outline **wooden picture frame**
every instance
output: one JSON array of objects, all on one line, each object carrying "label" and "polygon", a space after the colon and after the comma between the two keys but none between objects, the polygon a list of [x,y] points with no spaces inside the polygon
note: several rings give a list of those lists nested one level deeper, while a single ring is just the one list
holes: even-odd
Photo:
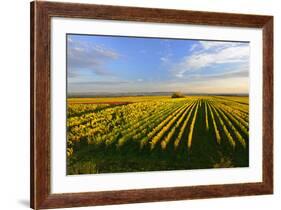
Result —
[{"label": "wooden picture frame", "polygon": [[[31,3],[31,163],[31,180],[30,190],[31,208],[37,209],[71,207],[98,205],[164,201],[235,196],[244,196],[266,194],[273,194],[273,16],[268,16],[190,11],[159,9],[82,4],[35,1]],[[51,32],[50,22],[52,17],[79,18],[134,21],[164,23],[189,24],[219,26],[258,28],[262,29],[263,37],[263,141],[263,177],[262,182],[251,183],[195,186],[128,190],[95,192],[88,192],[57,194],[51,194],[50,187],[51,183],[50,178],[50,119],[51,121],[50,88],[51,79],[50,70],[50,30]]]}]

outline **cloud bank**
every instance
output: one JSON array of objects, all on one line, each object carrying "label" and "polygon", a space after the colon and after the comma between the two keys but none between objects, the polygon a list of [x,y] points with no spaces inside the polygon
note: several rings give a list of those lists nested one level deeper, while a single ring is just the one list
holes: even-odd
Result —
[{"label": "cloud bank", "polygon": [[[220,42],[204,41],[200,41],[199,43],[191,47],[191,53],[187,55],[178,63],[174,65],[171,71],[173,75],[179,78],[183,77],[189,73],[193,73],[198,70],[204,69],[204,68],[217,66],[221,64],[244,64],[248,62],[249,58],[249,46],[244,44],[232,42]],[[194,50],[198,48],[200,50]]]},{"label": "cloud bank", "polygon": [[121,56],[117,52],[111,49],[105,48],[104,46],[88,41],[82,41],[74,40],[68,37],[67,56],[67,65],[68,69],[69,77],[78,77],[87,71],[91,73],[94,73],[98,75],[103,75],[110,74],[110,71],[106,67],[107,62],[115,60]]}]

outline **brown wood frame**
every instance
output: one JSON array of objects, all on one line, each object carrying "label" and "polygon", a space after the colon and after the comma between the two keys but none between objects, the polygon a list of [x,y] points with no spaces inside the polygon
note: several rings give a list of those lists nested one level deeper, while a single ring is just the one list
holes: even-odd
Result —
[{"label": "brown wood frame", "polygon": [[[31,2],[31,172],[31,180],[30,191],[31,207],[35,209],[86,206],[94,205],[117,204],[192,199],[248,195],[273,194],[273,16],[267,16],[206,12],[161,9],[126,7],[93,5],[89,4],[63,3],[34,1],[36,2]],[[98,192],[89,192],[58,194],[50,194],[50,187],[50,87],[50,21],[52,17],[84,18],[95,19],[120,20],[164,23],[185,24],[191,24],[240,27],[261,28],[263,32],[263,178],[262,182],[254,183],[199,186],[184,187],[158,188],[135,190],[129,190]]]}]

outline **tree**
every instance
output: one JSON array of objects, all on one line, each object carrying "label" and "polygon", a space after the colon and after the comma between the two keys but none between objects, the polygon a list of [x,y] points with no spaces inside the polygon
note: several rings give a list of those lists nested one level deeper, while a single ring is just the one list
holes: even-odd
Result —
[{"label": "tree", "polygon": [[176,92],[172,94],[171,98],[184,98],[185,97],[182,93],[178,92]]}]

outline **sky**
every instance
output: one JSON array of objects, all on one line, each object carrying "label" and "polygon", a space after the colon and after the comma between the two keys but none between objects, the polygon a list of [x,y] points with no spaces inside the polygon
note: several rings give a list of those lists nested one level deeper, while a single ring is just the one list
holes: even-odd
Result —
[{"label": "sky", "polygon": [[155,38],[128,37],[112,36],[79,35],[69,34],[67,37],[67,84],[68,94],[103,93],[116,93],[171,92],[179,91],[184,93],[219,94],[247,94],[249,89],[248,85],[249,79],[249,63],[250,47],[248,42],[231,42],[198,40]]}]

